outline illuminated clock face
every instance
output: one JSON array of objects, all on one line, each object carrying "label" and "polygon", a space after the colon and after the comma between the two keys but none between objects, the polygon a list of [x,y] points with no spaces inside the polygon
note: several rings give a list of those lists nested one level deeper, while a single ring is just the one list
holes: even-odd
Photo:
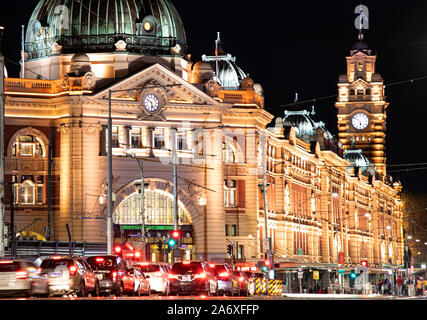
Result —
[{"label": "illuminated clock face", "polygon": [[145,96],[144,101],[143,100],[144,107],[147,111],[152,113],[157,111],[158,110],[160,105],[159,100],[157,96],[153,94],[147,94],[149,95]]},{"label": "illuminated clock face", "polygon": [[146,22],[145,21],[144,26],[145,31],[150,32],[152,30],[152,26],[150,22]]},{"label": "illuminated clock face", "polygon": [[369,124],[369,120],[367,116],[366,115],[362,113],[357,113],[352,119],[352,124],[356,129],[361,130],[365,129],[368,125]]}]

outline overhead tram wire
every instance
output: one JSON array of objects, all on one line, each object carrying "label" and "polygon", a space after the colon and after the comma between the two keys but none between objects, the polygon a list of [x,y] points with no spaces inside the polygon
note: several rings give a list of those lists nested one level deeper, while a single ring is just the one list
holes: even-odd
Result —
[{"label": "overhead tram wire", "polygon": [[[291,103],[281,105],[277,106],[267,107],[265,108],[269,110],[276,109],[286,107],[296,106],[308,103],[314,103],[322,100],[326,100],[338,97],[338,93],[334,95],[320,97],[309,99],[303,101],[299,101]],[[426,80],[427,76],[423,76],[415,78],[401,81],[399,81],[387,84],[383,84],[385,88],[398,85],[405,84],[409,83],[414,84],[414,82],[419,81]]]},{"label": "overhead tram wire", "polygon": [[[311,99],[268,108],[266,109],[272,109],[285,107],[290,106],[296,106],[296,105],[325,100],[338,97],[338,95],[332,95],[330,96],[320,97]],[[403,84],[409,83],[413,84],[414,82],[419,81],[426,80],[427,76],[424,76],[416,78],[407,80],[399,81],[384,85],[387,87]],[[408,164],[384,165],[387,167],[403,167],[408,166],[427,165],[427,163],[410,163]],[[86,99],[90,101],[103,107],[108,108],[108,105],[101,102],[95,100],[85,95],[79,97],[81,97]],[[405,169],[389,171],[390,173],[423,170],[427,169],[427,167],[418,168]],[[24,67],[25,70],[35,75],[43,80],[50,80],[42,75],[29,69]],[[145,89],[164,87],[180,86],[183,84],[173,84],[169,85],[163,85],[152,87],[145,87]],[[135,88],[126,89],[118,90],[113,91],[125,91],[140,90],[144,87],[137,87]],[[208,130],[211,129],[221,129],[226,128],[229,126],[220,125],[212,128],[204,128]],[[6,57],[4,57],[5,60],[18,66],[22,65]],[[324,166],[331,167],[349,167],[347,166],[318,165],[315,167],[320,167]],[[116,110],[116,112],[129,117],[129,113],[121,112]],[[196,128],[192,128],[187,131],[195,131],[200,130]],[[63,84],[57,84],[64,89],[67,89]],[[185,153],[187,152],[181,151],[176,151],[181,153]],[[100,112],[106,112],[104,110]]]}]

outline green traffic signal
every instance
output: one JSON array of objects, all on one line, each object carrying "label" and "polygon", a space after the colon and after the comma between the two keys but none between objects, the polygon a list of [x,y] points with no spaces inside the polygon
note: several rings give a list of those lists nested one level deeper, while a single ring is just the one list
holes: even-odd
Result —
[{"label": "green traffic signal", "polygon": [[357,274],[353,272],[352,272],[350,276],[353,280],[354,279],[357,277]]},{"label": "green traffic signal", "polygon": [[175,239],[169,239],[168,242],[168,246],[170,247],[174,247],[176,244],[177,243]]}]

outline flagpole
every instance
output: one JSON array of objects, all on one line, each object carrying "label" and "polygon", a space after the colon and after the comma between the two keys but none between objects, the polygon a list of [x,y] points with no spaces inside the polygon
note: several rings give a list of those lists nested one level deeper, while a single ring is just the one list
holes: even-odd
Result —
[{"label": "flagpole", "polygon": [[21,56],[22,62],[21,77],[22,79],[25,78],[25,25],[22,25],[22,41]]},{"label": "flagpole", "polygon": [[220,40],[220,34],[218,31],[217,36],[217,40],[215,40],[215,48],[216,64],[216,78],[217,82],[219,82],[218,67],[218,44]]}]

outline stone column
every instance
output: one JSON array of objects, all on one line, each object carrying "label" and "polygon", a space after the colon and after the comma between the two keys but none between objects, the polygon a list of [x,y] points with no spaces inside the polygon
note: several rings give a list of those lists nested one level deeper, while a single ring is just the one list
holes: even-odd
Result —
[{"label": "stone column", "polygon": [[[206,156],[206,165],[209,169],[206,170],[207,187],[216,191],[207,193],[207,200],[205,220],[205,235],[204,252],[205,256],[208,261],[224,261],[226,252],[225,229],[224,199],[223,188],[224,180],[222,162],[222,131],[218,129],[205,131],[204,140],[206,143],[207,158]],[[215,157],[210,155],[216,155]]]}]

